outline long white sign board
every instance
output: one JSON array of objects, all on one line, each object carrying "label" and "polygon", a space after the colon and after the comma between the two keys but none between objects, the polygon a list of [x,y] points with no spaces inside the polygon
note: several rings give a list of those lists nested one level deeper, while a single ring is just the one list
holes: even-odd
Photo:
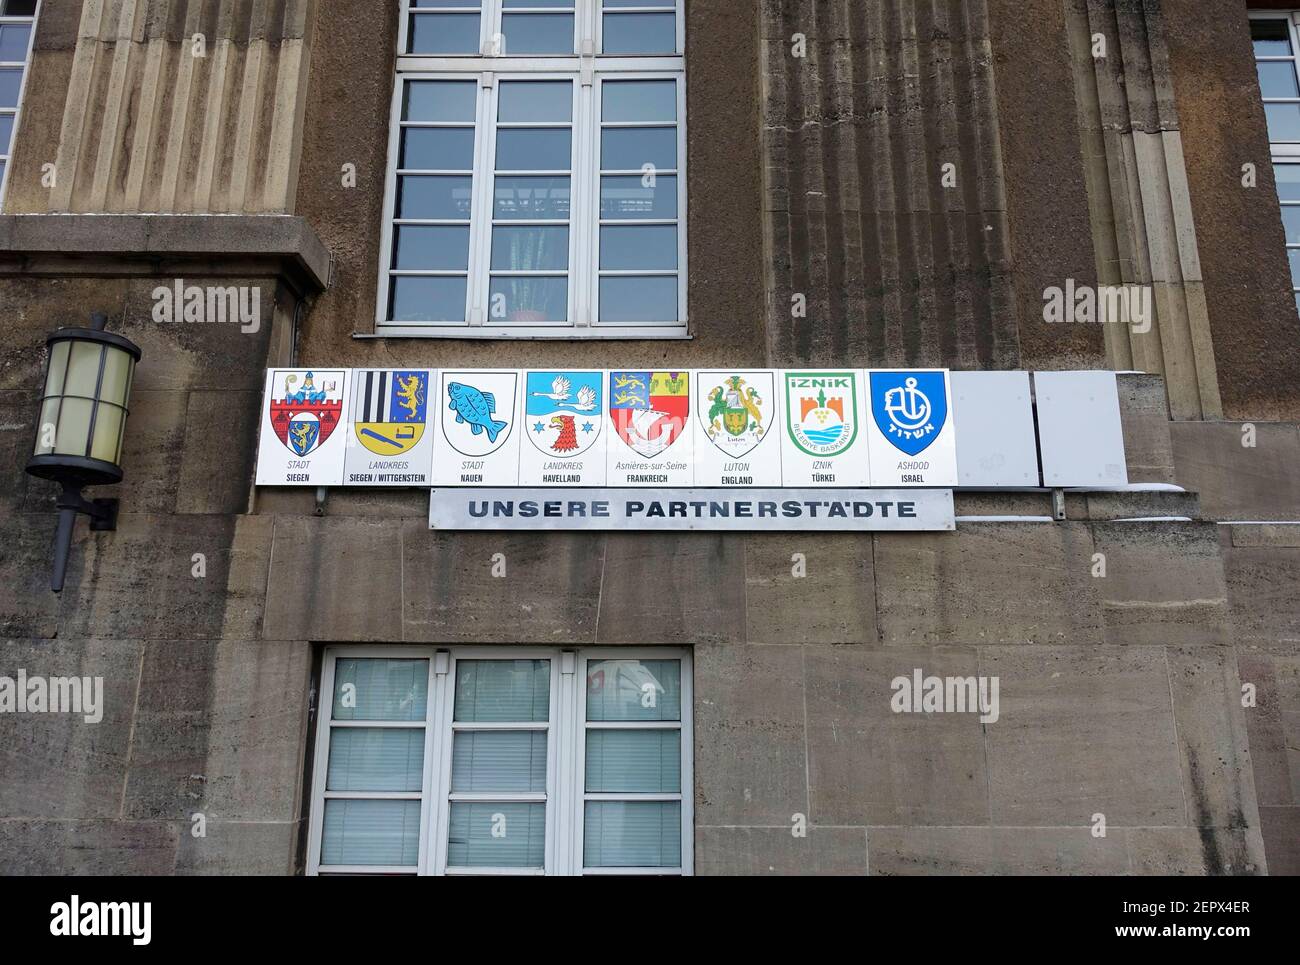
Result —
[{"label": "long white sign board", "polygon": [[952,490],[854,490],[776,489],[726,490],[666,489],[594,489],[537,493],[521,489],[469,489],[457,487],[431,489],[430,528],[437,530],[643,530],[700,531],[944,531],[956,528]]}]

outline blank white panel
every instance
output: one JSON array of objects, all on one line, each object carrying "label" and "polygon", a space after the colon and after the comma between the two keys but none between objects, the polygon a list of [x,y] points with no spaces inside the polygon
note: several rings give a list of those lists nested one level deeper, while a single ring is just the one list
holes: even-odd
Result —
[{"label": "blank white panel", "polygon": [[1038,487],[1039,478],[1029,374],[1023,371],[950,372],[956,438],[959,485],[963,487]]},{"label": "blank white panel", "polygon": [[1115,372],[1105,371],[1062,371],[1058,372],[1034,372],[1034,378],[1044,485],[1051,487],[1105,487],[1126,485],[1128,481]]}]

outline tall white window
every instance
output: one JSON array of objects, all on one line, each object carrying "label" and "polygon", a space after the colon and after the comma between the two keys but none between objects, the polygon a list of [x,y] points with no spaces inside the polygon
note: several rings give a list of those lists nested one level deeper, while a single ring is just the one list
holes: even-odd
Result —
[{"label": "tall white window", "polygon": [[1263,98],[1276,183],[1280,200],[1294,297],[1300,311],[1300,75],[1297,71],[1297,58],[1300,54],[1300,12],[1271,11],[1251,13],[1251,31],[1260,89]]},{"label": "tall white window", "polygon": [[680,0],[404,0],[390,138],[377,325],[380,334],[468,337],[680,337],[686,335],[685,124],[684,26]]},{"label": "tall white window", "polygon": [[0,201],[4,196],[26,72],[31,50],[38,4],[37,0],[0,0]]},{"label": "tall white window", "polygon": [[328,649],[324,664],[314,766],[309,869],[314,874],[690,874],[692,868],[691,759],[691,664],[688,652],[675,649],[511,650],[493,647],[451,649],[350,647]]}]

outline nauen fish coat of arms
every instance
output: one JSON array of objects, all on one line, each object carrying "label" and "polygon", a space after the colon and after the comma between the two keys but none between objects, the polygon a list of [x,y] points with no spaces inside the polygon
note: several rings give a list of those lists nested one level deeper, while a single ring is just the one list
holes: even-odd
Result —
[{"label": "nauen fish coat of arms", "polygon": [[279,384],[273,388],[269,414],[273,430],[281,442],[296,456],[307,456],[321,446],[333,432],[339,423],[342,412],[342,372],[334,372],[318,381],[314,371],[288,371],[279,378]]},{"label": "nauen fish coat of arms", "polygon": [[720,383],[708,389],[699,407],[701,422],[709,441],[728,456],[738,458],[752,450],[766,435],[771,426],[773,413],[774,377],[768,373],[750,373],[745,376],[734,374],[723,377]]},{"label": "nauen fish coat of arms", "polygon": [[687,427],[690,407],[688,372],[612,371],[610,375],[610,394],[609,411],[614,430],[626,444],[645,458],[653,458],[661,454],[679,438]]},{"label": "nauen fish coat of arms", "polygon": [[368,450],[379,455],[394,455],[409,451],[420,441],[425,430],[430,374],[426,371],[404,371],[366,370],[357,372],[354,378],[354,430],[358,441]]},{"label": "nauen fish coat of arms", "polygon": [[578,372],[528,372],[526,384],[526,435],[537,449],[550,457],[570,458],[582,454],[596,443],[602,429],[603,373],[599,371]]}]

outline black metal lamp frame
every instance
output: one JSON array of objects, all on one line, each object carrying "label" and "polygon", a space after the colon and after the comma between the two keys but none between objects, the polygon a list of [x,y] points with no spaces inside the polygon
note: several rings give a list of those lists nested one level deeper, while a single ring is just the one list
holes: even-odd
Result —
[{"label": "black metal lamp frame", "polygon": [[[117,527],[119,500],[115,498],[84,499],[81,491],[84,486],[116,484],[123,479],[121,467],[105,460],[67,454],[41,454],[31,456],[26,466],[28,474],[60,483],[62,491],[56,502],[59,513],[55,537],[51,589],[58,594],[63,588],[76,519],[79,514],[89,517],[90,531],[114,531]],[[46,342],[51,349],[55,343],[67,340],[97,342],[127,351],[138,361],[141,356],[139,348],[123,337],[104,331],[107,319],[103,313],[93,313],[91,329],[61,329],[50,335]]]}]

